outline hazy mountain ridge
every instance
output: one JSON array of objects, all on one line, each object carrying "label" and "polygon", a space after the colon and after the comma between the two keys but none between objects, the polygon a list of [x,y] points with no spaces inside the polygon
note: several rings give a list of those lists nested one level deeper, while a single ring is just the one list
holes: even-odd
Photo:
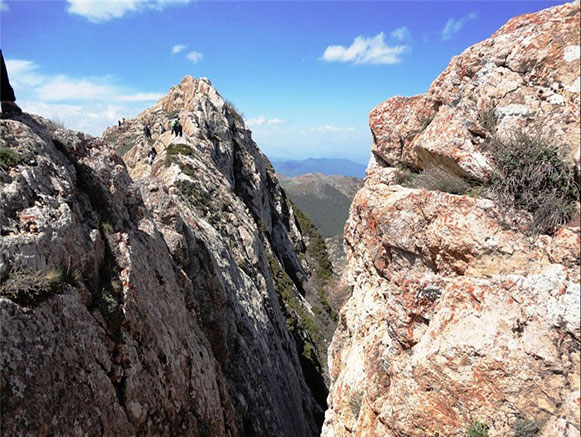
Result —
[{"label": "hazy mountain ridge", "polygon": [[327,176],[320,173],[313,173],[290,178],[282,175],[278,176],[280,183],[294,202],[312,219],[325,238],[344,234],[343,231],[351,202],[356,193],[363,185],[363,180],[355,177],[331,175]]},{"label": "hazy mountain ridge", "polygon": [[273,159],[272,163],[277,173],[289,177],[293,177],[311,173],[321,173],[325,175],[336,175],[351,176],[361,178],[365,177],[365,165],[346,159],[320,158],[309,158],[302,160],[289,160]]}]

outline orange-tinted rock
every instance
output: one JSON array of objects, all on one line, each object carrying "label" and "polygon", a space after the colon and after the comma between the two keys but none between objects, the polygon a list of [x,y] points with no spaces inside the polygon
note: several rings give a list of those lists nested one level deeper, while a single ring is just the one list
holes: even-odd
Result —
[{"label": "orange-tinted rock", "polygon": [[373,154],[365,184],[353,202],[345,232],[348,263],[346,276],[354,292],[344,308],[328,355],[332,384],[322,436],[462,436],[475,420],[490,425],[489,436],[510,436],[518,419],[538,422],[542,436],[579,436],[580,296],[579,227],[564,227],[551,236],[529,237],[520,215],[486,199],[395,186],[394,167],[401,163],[419,169],[438,164],[462,176],[486,181],[493,166],[483,145],[488,135],[479,113],[492,103],[497,119],[493,134],[501,136],[523,123],[542,125],[572,162],[578,162],[579,130],[579,2],[515,18],[492,36],[456,57],[424,96],[391,98],[370,113],[370,125],[374,135]]}]

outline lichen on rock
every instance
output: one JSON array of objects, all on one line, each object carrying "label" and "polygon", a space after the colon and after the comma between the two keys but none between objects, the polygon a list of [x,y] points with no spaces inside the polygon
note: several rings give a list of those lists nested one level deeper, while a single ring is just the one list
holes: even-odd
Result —
[{"label": "lichen on rock", "polygon": [[[354,199],[346,229],[347,275],[354,292],[340,314],[339,324],[329,351],[329,365],[332,382],[323,436],[370,435],[400,436],[464,435],[474,426],[486,427],[490,436],[514,435],[516,427],[533,424],[541,436],[579,436],[580,369],[579,293],[580,244],[578,220],[572,220],[549,234],[531,235],[529,212],[504,205],[496,196],[457,195],[400,184],[403,170],[417,173],[437,166],[476,185],[487,185],[498,168],[490,153],[491,139],[503,139],[518,129],[551,133],[551,147],[558,148],[579,177],[579,90],[571,88],[580,75],[573,48],[579,46],[579,3],[577,2],[514,18],[491,37],[456,56],[423,96],[391,98],[370,112],[370,126],[373,134],[372,157],[364,187]],[[578,200],[573,206],[579,212]]]}]

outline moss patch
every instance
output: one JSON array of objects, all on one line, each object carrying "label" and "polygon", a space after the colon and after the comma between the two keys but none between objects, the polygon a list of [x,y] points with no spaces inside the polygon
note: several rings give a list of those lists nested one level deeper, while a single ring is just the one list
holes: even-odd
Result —
[{"label": "moss patch", "polygon": [[4,147],[0,147],[0,167],[4,170],[8,170],[9,168],[17,165],[23,161],[23,158],[18,154],[9,148]]}]

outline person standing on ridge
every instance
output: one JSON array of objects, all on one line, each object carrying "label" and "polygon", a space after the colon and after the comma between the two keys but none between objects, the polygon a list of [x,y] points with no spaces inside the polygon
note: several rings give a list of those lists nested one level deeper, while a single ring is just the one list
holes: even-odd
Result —
[{"label": "person standing on ridge", "polygon": [[151,133],[151,131],[148,125],[144,125],[144,134],[147,139],[151,139],[152,138]]},{"label": "person standing on ridge", "polygon": [[154,160],[157,155],[157,152],[155,148],[153,147],[152,147],[148,154],[148,162],[150,166],[151,166]]},{"label": "person standing on ridge", "polygon": [[8,114],[18,114],[23,113],[19,106],[15,103],[16,98],[15,97],[14,91],[10,84],[6,67],[2,51],[0,48],[1,68],[1,75],[0,91],[1,109],[3,113]]},{"label": "person standing on ridge", "polygon": [[171,133],[172,135],[176,133],[176,128],[175,130],[177,119],[175,118],[173,118],[170,123]]},{"label": "person standing on ridge", "polygon": [[182,137],[183,130],[180,122],[178,118],[177,120],[176,118],[175,131],[176,136],[178,136]]}]

